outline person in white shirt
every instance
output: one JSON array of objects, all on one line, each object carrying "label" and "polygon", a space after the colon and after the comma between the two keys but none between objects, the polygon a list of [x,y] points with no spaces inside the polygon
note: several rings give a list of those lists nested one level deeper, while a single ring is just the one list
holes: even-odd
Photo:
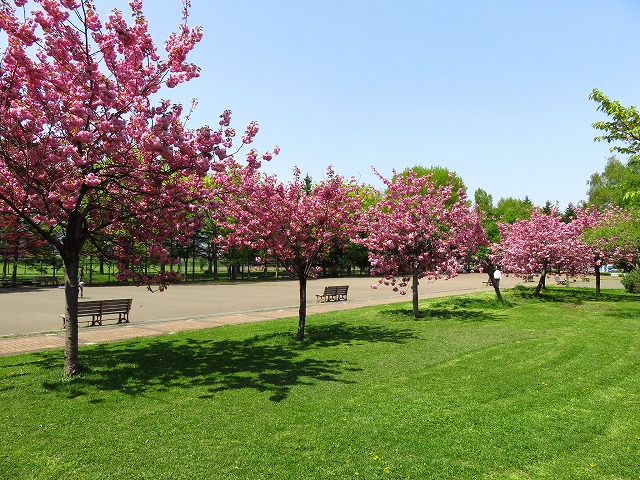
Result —
[{"label": "person in white shirt", "polygon": [[499,288],[500,284],[501,276],[501,272],[499,268],[498,266],[494,272],[494,276],[493,274],[494,281],[496,288]]}]

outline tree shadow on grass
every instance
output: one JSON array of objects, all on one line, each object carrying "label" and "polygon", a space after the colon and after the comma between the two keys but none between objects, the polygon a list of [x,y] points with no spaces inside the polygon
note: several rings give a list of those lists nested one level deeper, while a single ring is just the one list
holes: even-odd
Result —
[{"label": "tree shadow on grass", "polygon": [[600,302],[640,301],[640,296],[630,294],[623,290],[602,290],[600,294],[596,295],[595,288],[557,286],[548,286],[542,290],[538,297],[534,296],[535,287],[516,286],[508,291],[509,296],[513,298],[536,299],[542,302],[547,302],[570,303],[579,305],[585,302],[591,302],[595,301]]},{"label": "tree shadow on grass", "polygon": [[[242,340],[211,340],[190,338],[187,334],[135,342],[101,345],[80,349],[81,363],[87,366],[81,375],[69,380],[62,379],[45,383],[44,388],[73,398],[102,391],[117,391],[132,396],[178,389],[202,388],[202,399],[226,390],[249,389],[270,393],[269,400],[276,402],[283,401],[295,385],[312,385],[317,382],[353,383],[342,376],[361,369],[348,362],[340,360],[312,358],[313,351],[325,346],[354,342],[401,342],[407,340],[407,333],[396,329],[362,326],[352,327],[344,324],[313,328],[308,340],[302,343],[282,334],[261,335]],[[40,352],[42,367],[61,368],[59,352]]]},{"label": "tree shadow on grass", "polygon": [[452,306],[430,306],[420,308],[421,318],[415,318],[412,308],[403,309],[401,308],[385,310],[380,312],[394,321],[403,321],[410,320],[419,321],[442,320],[457,320],[463,322],[474,322],[497,321],[501,320],[503,316],[496,313],[469,309],[450,307]]},{"label": "tree shadow on grass", "polygon": [[382,311],[382,313],[393,321],[412,320],[420,320],[424,321],[433,320],[457,320],[463,322],[471,322],[498,321],[504,318],[503,312],[513,306],[508,302],[499,302],[493,298],[470,296],[454,296],[424,301],[420,303],[420,313],[423,317],[416,319],[411,308],[390,308]]},{"label": "tree shadow on grass", "polygon": [[362,344],[366,342],[385,343],[405,343],[409,338],[418,338],[413,330],[405,329],[389,329],[377,326],[362,325],[356,326],[348,324],[344,322],[339,322],[325,325],[311,325],[306,328],[306,334],[305,343],[318,347],[326,347],[337,346],[341,344]]}]

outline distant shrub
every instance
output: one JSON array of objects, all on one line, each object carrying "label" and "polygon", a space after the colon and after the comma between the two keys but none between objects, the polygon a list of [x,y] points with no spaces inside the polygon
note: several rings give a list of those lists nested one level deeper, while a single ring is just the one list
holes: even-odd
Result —
[{"label": "distant shrub", "polygon": [[621,281],[626,290],[632,293],[640,293],[640,271],[634,269],[630,272],[622,276]]}]

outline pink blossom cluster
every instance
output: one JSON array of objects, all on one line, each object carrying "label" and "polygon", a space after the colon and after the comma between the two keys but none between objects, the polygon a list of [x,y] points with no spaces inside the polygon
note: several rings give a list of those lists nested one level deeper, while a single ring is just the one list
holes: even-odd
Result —
[{"label": "pink blossom cluster", "polygon": [[534,208],[529,219],[521,219],[511,224],[497,223],[501,234],[501,243],[494,246],[494,263],[501,266],[503,271],[520,275],[541,274],[540,282],[536,294],[544,284],[546,275],[554,269],[564,271],[571,274],[584,273],[593,263],[593,254],[588,245],[581,241],[581,235],[584,225],[585,217],[580,221],[563,222],[561,217],[555,209],[549,213],[545,213],[539,209]]},{"label": "pink blossom cluster", "polygon": [[[201,220],[196,206],[212,192],[207,173],[224,171],[234,164],[232,150],[235,131],[231,126],[231,110],[221,113],[218,128],[187,129],[182,106],[163,99],[152,103],[152,96],[165,87],[174,87],[197,76],[200,69],[186,58],[202,37],[202,29],[186,25],[189,1],[183,1],[183,23],[164,43],[164,54],[158,51],[149,31],[140,0],[130,1],[132,21],[128,22],[120,10],[114,10],[102,21],[92,0],[33,0],[33,13],[25,16],[7,1],[0,1],[0,29],[7,37],[7,45],[0,58],[0,210],[21,216],[63,253],[63,258],[71,254],[64,245],[74,245],[76,256],[91,237],[100,242],[124,265],[136,268],[135,257],[140,254],[138,245],[149,246],[144,256],[167,261],[167,240],[188,241]],[[257,122],[250,122],[240,146],[252,142],[258,131]],[[50,232],[55,228],[75,237],[64,242]],[[267,161],[280,150],[276,148],[260,157]],[[249,168],[257,168],[261,162],[248,158]],[[13,1],[18,8],[25,1]]]},{"label": "pink blossom cluster", "polygon": [[355,240],[368,247],[372,273],[382,275],[380,285],[389,285],[404,296],[409,286],[417,297],[418,279],[425,278],[429,281],[453,277],[461,270],[466,259],[487,241],[476,210],[468,207],[463,189],[455,192],[452,182],[439,186],[430,175],[421,177],[411,170],[398,175],[394,173],[394,178],[389,180],[377,174],[388,188],[381,200],[373,206],[361,220],[360,229],[363,234],[362,238]]},{"label": "pink blossom cluster", "polygon": [[226,238],[227,245],[250,246],[257,250],[266,251],[271,259],[276,258],[296,275],[307,277],[321,257],[333,247],[344,245],[349,239],[360,211],[360,202],[354,182],[346,182],[331,169],[327,170],[327,179],[315,185],[308,194],[305,190],[305,184],[297,174],[292,182],[282,183],[274,176],[258,174],[253,168],[239,169],[235,187],[227,186],[230,191],[227,201],[222,202],[222,225],[231,231]]}]

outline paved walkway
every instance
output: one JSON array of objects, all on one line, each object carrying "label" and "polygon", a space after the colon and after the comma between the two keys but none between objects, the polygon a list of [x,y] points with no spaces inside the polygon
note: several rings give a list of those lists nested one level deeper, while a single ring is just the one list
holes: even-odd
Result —
[{"label": "paved walkway", "polygon": [[[84,299],[133,298],[130,324],[79,328],[79,345],[88,345],[226,325],[253,322],[297,316],[298,290],[297,281],[288,281],[243,283],[230,285],[173,285],[164,293],[152,293],[143,287],[86,287]],[[64,347],[64,331],[60,330],[61,320],[59,316],[64,310],[64,289],[51,288],[14,290],[5,288],[0,291],[0,355],[9,355]],[[370,287],[377,280],[370,278],[357,278],[327,279],[310,280],[308,284],[308,315],[330,311],[352,309],[364,306],[410,301],[409,297],[396,294],[386,286],[375,290]],[[450,280],[441,280],[428,284],[422,283],[420,299],[493,290],[481,283],[487,279],[485,274],[464,274]],[[315,303],[315,295],[322,292],[326,285],[349,284],[349,300],[345,302]],[[618,278],[610,278],[603,284],[603,288],[622,288]],[[520,283],[520,279],[503,277],[502,288],[508,288]]]}]

